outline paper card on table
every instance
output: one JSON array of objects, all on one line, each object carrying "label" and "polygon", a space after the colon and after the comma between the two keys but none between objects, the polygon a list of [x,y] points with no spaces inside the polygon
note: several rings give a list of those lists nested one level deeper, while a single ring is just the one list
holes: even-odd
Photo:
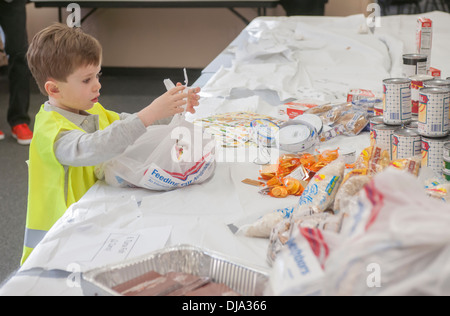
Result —
[{"label": "paper card on table", "polygon": [[133,234],[129,233],[110,233],[93,257],[89,265],[97,266],[122,261],[128,259],[163,248],[166,244],[172,230],[172,226],[165,226],[163,227],[154,227],[139,231]]}]

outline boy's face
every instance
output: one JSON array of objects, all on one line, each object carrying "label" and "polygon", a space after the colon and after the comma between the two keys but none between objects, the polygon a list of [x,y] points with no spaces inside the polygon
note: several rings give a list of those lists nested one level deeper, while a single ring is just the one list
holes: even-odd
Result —
[{"label": "boy's face", "polygon": [[99,81],[101,67],[99,66],[90,65],[79,68],[67,78],[66,82],[54,81],[56,88],[55,93],[50,92],[49,95],[52,106],[53,105],[72,112],[77,113],[91,109],[96,102],[98,102],[98,98],[100,94],[101,85]]}]

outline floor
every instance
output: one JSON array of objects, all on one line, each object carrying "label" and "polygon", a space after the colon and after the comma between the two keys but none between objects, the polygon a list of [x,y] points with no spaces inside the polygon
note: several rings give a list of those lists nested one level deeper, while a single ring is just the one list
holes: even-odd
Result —
[{"label": "floor", "polygon": [[[6,115],[8,100],[8,81],[4,71],[0,71],[0,129],[6,134],[6,138],[0,142],[0,235],[1,239],[0,248],[0,284],[12,274],[18,267],[22,253],[23,237],[26,217],[27,197],[27,168],[25,162],[28,158],[28,146],[21,146],[11,137],[10,130],[6,120]],[[121,71],[116,69],[104,69],[101,81],[102,86],[100,102],[108,109],[118,112],[134,113],[146,106],[154,99],[166,91],[162,79],[170,78],[174,82],[184,82],[183,69],[150,69],[131,74],[125,74]],[[33,120],[41,105],[45,101],[45,97],[40,94],[33,81],[29,114]],[[201,75],[201,69],[188,69],[189,81],[194,82]]]}]

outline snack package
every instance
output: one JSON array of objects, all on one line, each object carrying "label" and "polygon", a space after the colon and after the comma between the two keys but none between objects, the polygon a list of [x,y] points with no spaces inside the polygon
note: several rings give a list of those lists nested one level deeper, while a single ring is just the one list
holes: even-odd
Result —
[{"label": "snack package", "polygon": [[303,214],[312,213],[320,213],[325,211],[328,207],[332,205],[334,198],[343,179],[345,167],[345,163],[341,158],[333,161],[318,171],[310,181],[299,199],[298,208],[295,212],[295,216],[300,216]]},{"label": "snack package", "polygon": [[417,156],[415,157],[400,159],[393,160],[389,165],[394,167],[400,170],[403,170],[408,172],[416,176],[417,177],[419,173],[420,170],[422,157],[421,156]]},{"label": "snack package", "polygon": [[284,198],[291,195],[301,196],[310,179],[311,179],[314,174],[339,157],[338,149],[334,150],[326,150],[316,156],[308,153],[302,154],[290,154],[282,155],[278,161],[278,165],[271,165],[263,167],[260,171],[261,179],[263,180],[267,180],[267,187],[260,191],[261,194],[268,195],[277,198]]}]

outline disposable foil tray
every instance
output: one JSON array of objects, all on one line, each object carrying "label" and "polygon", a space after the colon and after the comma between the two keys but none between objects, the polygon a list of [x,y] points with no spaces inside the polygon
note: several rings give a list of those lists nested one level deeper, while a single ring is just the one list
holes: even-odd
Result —
[{"label": "disposable foil tray", "polygon": [[133,259],[117,264],[110,265],[88,271],[83,273],[82,284],[82,288],[84,295],[91,296],[120,296],[120,294],[112,289],[113,287],[152,271],[162,274],[173,272],[178,272],[187,273],[202,277],[209,277],[213,282],[225,284],[239,294],[246,296],[262,296],[268,279],[268,273],[264,269],[242,264],[232,261],[221,255],[214,252],[187,245],[181,245],[160,250],[138,258]]}]

